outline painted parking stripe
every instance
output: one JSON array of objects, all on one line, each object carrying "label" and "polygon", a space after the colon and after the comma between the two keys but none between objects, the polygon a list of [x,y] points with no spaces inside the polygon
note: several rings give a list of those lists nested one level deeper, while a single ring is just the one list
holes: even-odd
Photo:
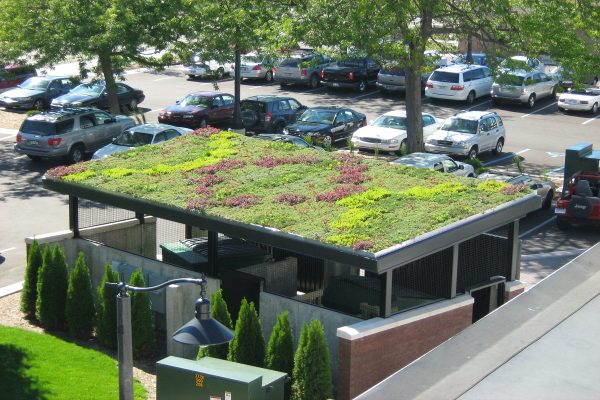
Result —
[{"label": "painted parking stripe", "polygon": [[472,107],[463,110],[460,112],[464,112],[469,111],[480,106],[491,102],[491,100],[487,100],[487,101],[482,102],[472,106]]},{"label": "painted parking stripe", "polygon": [[171,76],[167,77],[166,77],[153,80],[155,82],[166,80],[174,78]]},{"label": "painted parking stripe", "polygon": [[531,150],[532,149],[526,148],[528,149],[524,149],[516,153],[518,155],[522,154]]},{"label": "painted parking stripe", "polygon": [[379,91],[374,91],[369,93],[368,93],[354,97],[350,98],[353,99],[359,99],[365,97],[370,96],[374,94],[379,93]]},{"label": "painted parking stripe", "polygon": [[21,159],[27,157],[26,155],[22,155],[14,157],[13,156],[13,160]]},{"label": "painted parking stripe", "polygon": [[548,108],[556,105],[557,103],[558,102],[554,102],[546,106],[536,110],[528,114],[521,116],[521,118],[525,118],[530,116],[538,112]]},{"label": "painted parking stripe", "polygon": [[16,247],[13,247],[9,248],[0,250],[0,253],[4,253],[9,251],[16,250]]},{"label": "painted parking stripe", "polygon": [[600,118],[600,115],[597,116],[586,121],[581,124],[584,125],[585,125],[599,118]]},{"label": "painted parking stripe", "polygon": [[522,261],[526,261],[543,259],[561,257],[572,257],[577,256],[589,249],[585,248],[583,249],[577,249],[558,251],[551,252],[547,253],[533,254],[522,255],[521,258]]},{"label": "painted parking stripe", "polygon": [[519,239],[520,239],[532,233],[546,225],[555,220],[556,218],[557,217],[553,216],[552,217],[545,221],[532,228],[527,231],[522,233],[519,235]]},{"label": "painted parking stripe", "polygon": [[513,159],[515,154],[513,153],[507,153],[506,155],[500,158],[496,159],[483,163],[484,166],[490,166],[495,164],[509,159]]},{"label": "painted parking stripe", "polygon": [[4,140],[15,139],[15,135],[11,135],[4,137],[0,138],[0,140]]}]

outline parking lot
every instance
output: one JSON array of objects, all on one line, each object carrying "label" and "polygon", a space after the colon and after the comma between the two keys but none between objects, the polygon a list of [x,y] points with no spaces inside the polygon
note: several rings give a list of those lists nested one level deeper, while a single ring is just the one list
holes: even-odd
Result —
[{"label": "parking lot", "polygon": [[[20,281],[25,261],[24,237],[68,229],[67,198],[42,189],[40,180],[46,170],[60,163],[53,161],[32,162],[25,156],[18,156],[12,150],[15,135],[0,133],[0,219],[3,228],[0,234],[0,287]],[[489,97],[483,97],[468,108],[474,110],[494,110],[503,118],[506,129],[506,141],[503,153],[495,156],[485,152],[479,157],[488,166],[501,168],[511,164],[515,154],[522,158],[526,172],[561,178],[565,148],[580,142],[592,143],[595,149],[600,149],[600,115],[580,114],[563,114],[558,110],[555,99],[539,101],[533,109],[512,105],[493,107]],[[521,221],[520,230],[523,241],[523,279],[534,282],[600,240],[597,230],[587,228],[573,229],[567,233],[558,230],[553,222],[553,212],[539,210]],[[306,106],[344,106],[366,114],[369,121],[385,112],[404,108],[403,95],[381,95],[374,87],[361,94],[351,91],[329,91],[321,87],[315,88],[288,86],[282,90],[277,83],[245,82],[241,86],[241,98],[261,94],[275,94],[293,97]],[[140,70],[128,72],[126,83],[145,92],[146,99],[140,106],[145,113],[147,122],[157,122],[158,112],[190,92],[215,89],[211,80],[189,80],[182,72],[181,67],[173,67],[162,72]],[[423,110],[439,118],[446,118],[467,108],[465,104],[443,101],[432,103],[429,99],[423,98]],[[228,77],[217,82],[218,90],[234,94],[233,81]],[[0,128],[6,128],[6,121],[0,119]]]}]

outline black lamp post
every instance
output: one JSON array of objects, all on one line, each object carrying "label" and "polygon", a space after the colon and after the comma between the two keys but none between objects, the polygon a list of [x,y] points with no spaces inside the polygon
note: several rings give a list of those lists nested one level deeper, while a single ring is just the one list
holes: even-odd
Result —
[{"label": "black lamp post", "polygon": [[147,292],[158,290],[175,283],[193,283],[201,286],[201,296],[196,302],[196,316],[173,334],[173,339],[178,342],[193,345],[205,346],[221,344],[231,341],[234,337],[233,332],[219,322],[210,317],[210,301],[206,299],[206,279],[179,278],[168,281],[156,286],[148,287],[137,287],[128,285],[122,282],[118,283],[107,282],[105,286],[117,288],[119,292],[117,296],[117,324],[118,346],[119,378],[119,400],[133,400],[133,366],[132,343],[131,310],[131,299],[127,291]]}]

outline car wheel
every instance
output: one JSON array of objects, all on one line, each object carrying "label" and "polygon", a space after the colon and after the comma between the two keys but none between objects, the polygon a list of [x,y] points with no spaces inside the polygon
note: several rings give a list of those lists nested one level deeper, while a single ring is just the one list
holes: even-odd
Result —
[{"label": "car wheel", "polygon": [[331,135],[328,135],[324,136],[322,141],[322,145],[324,148],[328,148],[332,146],[333,144],[333,139]]},{"label": "car wheel", "polygon": [[534,94],[531,94],[528,99],[528,100],[527,104],[529,108],[533,108],[535,105],[536,99]]},{"label": "car wheel", "polygon": [[475,178],[476,177],[472,174],[468,174],[467,177],[471,178]]},{"label": "car wheel", "polygon": [[467,157],[467,158],[472,160],[477,158],[478,156],[478,150],[477,146],[473,146],[469,151]]},{"label": "car wheel", "polygon": [[403,140],[402,140],[399,146],[399,152],[402,154],[400,155],[404,155],[408,154],[408,147],[407,140],[405,139]]},{"label": "car wheel", "polygon": [[34,101],[33,106],[34,109],[41,111],[45,108],[44,102],[42,99],[38,99]]},{"label": "car wheel", "polygon": [[558,106],[559,111],[563,113],[567,113],[567,110],[563,108],[559,107]]},{"label": "car wheel", "polygon": [[504,141],[502,138],[498,139],[498,140],[494,149],[492,152],[494,154],[499,154],[502,152]]},{"label": "car wheel", "polygon": [[41,160],[41,157],[40,156],[28,155],[27,155],[30,160],[35,161],[36,161],[36,162]]},{"label": "car wheel", "polygon": [[205,118],[201,118],[198,125],[199,128],[206,128],[208,124],[207,123],[207,119]]},{"label": "car wheel", "polygon": [[316,88],[319,86],[319,79],[317,75],[315,74],[313,74],[310,79],[310,81],[309,83],[311,88],[315,89]]},{"label": "car wheel", "polygon": [[193,80],[197,77],[194,75],[188,75],[188,76],[190,80]]},{"label": "car wheel", "polygon": [[494,98],[491,99],[493,105],[496,106],[500,105],[501,103],[498,99]]},{"label": "car wheel", "polygon": [[281,89],[285,89],[287,86],[287,84],[283,82],[280,82],[279,84]]},{"label": "car wheel", "polygon": [[547,194],[542,203],[542,208],[543,210],[547,210],[550,209],[554,195],[554,194],[553,190],[549,190]]},{"label": "car wheel", "polygon": [[272,71],[267,71],[265,75],[265,81],[267,82],[271,82],[273,79],[273,75]]},{"label": "car wheel", "polygon": [[362,93],[363,92],[367,89],[367,82],[364,80],[362,80],[359,84],[357,88],[358,92]]},{"label": "car wheel", "polygon": [[136,99],[131,99],[129,103],[129,107],[131,111],[133,111],[137,109],[138,103]]},{"label": "car wheel", "polygon": [[81,162],[84,158],[84,149],[82,145],[74,145],[71,149],[68,154],[68,162],[72,164],[74,164],[78,162]]},{"label": "car wheel", "polygon": [[556,86],[554,86],[552,87],[551,96],[554,100],[556,96]]},{"label": "car wheel", "polygon": [[474,91],[470,91],[466,99],[466,103],[468,104],[472,104],[475,100],[476,95]]},{"label": "car wheel", "polygon": [[591,109],[591,113],[594,114],[596,114],[598,111],[598,103],[594,103]]}]

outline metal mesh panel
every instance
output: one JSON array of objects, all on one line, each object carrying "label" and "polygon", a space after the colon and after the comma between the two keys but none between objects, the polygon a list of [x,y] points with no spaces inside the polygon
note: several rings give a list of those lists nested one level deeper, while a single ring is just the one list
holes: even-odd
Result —
[{"label": "metal mesh panel", "polygon": [[423,258],[401,267],[393,271],[393,286],[395,290],[410,289],[422,294],[425,297],[449,298],[451,294],[452,262],[452,248],[448,248]]},{"label": "metal mesh panel", "polygon": [[508,259],[508,243],[507,239],[497,236],[488,234],[483,234],[460,244],[459,249],[458,275],[457,278],[457,293],[464,293],[470,286],[487,281],[494,276],[498,276],[509,277],[511,265]]},{"label": "metal mesh panel", "polygon": [[81,229],[106,224],[122,221],[133,218],[135,218],[135,213],[131,211],[83,199],[79,199],[78,215],[79,227]]}]

